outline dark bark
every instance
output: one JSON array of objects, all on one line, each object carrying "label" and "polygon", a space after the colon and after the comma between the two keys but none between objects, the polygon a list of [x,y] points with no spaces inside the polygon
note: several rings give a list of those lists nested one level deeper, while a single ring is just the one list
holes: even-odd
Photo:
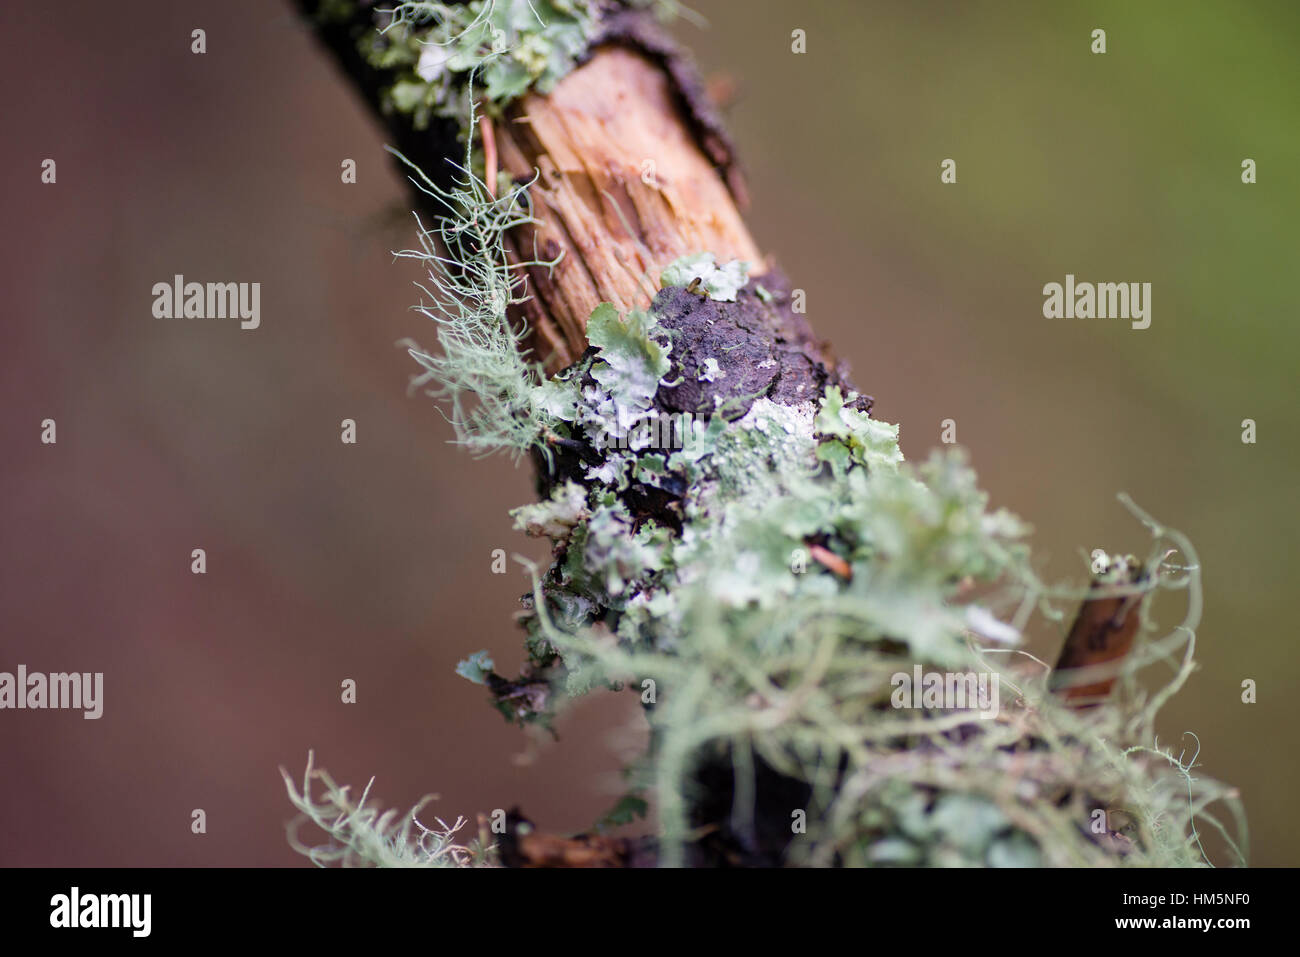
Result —
[{"label": "dark bark", "polygon": [[[293,0],[305,21],[310,24],[318,41],[328,51],[350,87],[363,99],[371,114],[381,121],[395,148],[417,162],[429,178],[445,187],[451,182],[452,170],[445,160],[460,158],[463,147],[458,144],[458,132],[453,122],[434,118],[427,130],[418,130],[406,116],[382,111],[382,93],[394,83],[395,71],[374,68],[362,55],[358,44],[362,37],[375,29],[373,14],[376,4],[375,0],[357,0],[354,17],[338,18],[325,15],[331,5],[323,0]],[[412,198],[421,206],[426,198],[412,189]]]}]

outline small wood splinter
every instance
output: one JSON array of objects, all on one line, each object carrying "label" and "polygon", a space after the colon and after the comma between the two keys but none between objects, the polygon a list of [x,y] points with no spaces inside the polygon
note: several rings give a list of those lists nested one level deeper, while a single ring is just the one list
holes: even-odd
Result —
[{"label": "small wood splinter", "polygon": [[[1093,579],[1089,592],[1068,634],[1059,659],[1049,679],[1049,687],[1060,694],[1077,708],[1084,709],[1096,706],[1110,693],[1119,676],[1119,667],[1132,648],[1141,623],[1140,605],[1141,595],[1133,594],[1127,587],[1139,585],[1146,579],[1146,569],[1136,559],[1127,558],[1115,577],[1116,567],[1112,565]],[[1096,681],[1080,684],[1071,673],[1076,669],[1107,664],[1114,665],[1114,673]]]},{"label": "small wood splinter", "polygon": [[478,119],[479,131],[483,146],[485,163],[485,185],[490,195],[496,199],[498,162],[497,149],[492,122],[486,115],[480,115]]},{"label": "small wood splinter", "polygon": [[655,862],[655,849],[652,841],[585,834],[569,837],[538,832],[532,822],[523,817],[517,808],[513,808],[506,814],[506,828],[499,844],[502,862],[508,868],[629,868],[653,866]]},{"label": "small wood splinter", "polygon": [[811,557],[838,577],[845,581],[851,581],[853,577],[852,568],[846,560],[823,546],[811,543],[808,547]]}]

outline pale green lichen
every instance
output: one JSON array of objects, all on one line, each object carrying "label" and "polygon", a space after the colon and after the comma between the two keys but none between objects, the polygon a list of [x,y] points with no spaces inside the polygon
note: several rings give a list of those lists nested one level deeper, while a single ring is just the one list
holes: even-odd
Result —
[{"label": "pale green lichen", "polygon": [[531,88],[546,93],[577,64],[595,30],[597,5],[591,0],[473,0],[464,4],[436,2],[404,2],[393,8],[389,22],[380,30],[363,38],[361,52],[377,68],[397,71],[397,77],[384,94],[384,107],[410,115],[417,129],[426,128],[433,117],[454,118],[463,132],[471,125],[470,106],[466,91],[476,79],[482,85],[483,101],[479,108],[493,115]]},{"label": "pale green lichen", "polygon": [[814,424],[819,433],[837,441],[820,443],[817,450],[818,458],[831,464],[841,475],[852,462],[870,468],[891,468],[904,461],[898,446],[898,426],[872,419],[866,412],[847,406],[838,386],[830,386],[826,392],[822,407]]},{"label": "pale green lichen", "polygon": [[[380,93],[382,110],[408,115],[417,131],[426,129],[435,118],[453,120],[460,135],[468,140],[475,109],[491,118],[499,117],[507,106],[532,89],[544,95],[580,63],[598,32],[601,14],[620,7],[648,10],[663,23],[681,17],[703,26],[703,18],[677,0],[469,0],[463,3],[422,0],[376,9],[376,30],[366,32],[359,41],[359,53],[373,67],[391,75]],[[320,11],[320,20],[327,22],[346,19],[353,7],[345,0],[333,0]],[[482,99],[476,105],[471,91],[477,85]]]},{"label": "pale green lichen", "polygon": [[587,507],[587,492],[580,484],[570,481],[558,486],[548,501],[522,506],[512,511],[516,529],[522,530],[533,537],[547,537],[558,543],[566,543],[575,526],[591,517]]},{"label": "pale green lichen", "polygon": [[588,320],[587,333],[589,343],[599,350],[597,361],[592,365],[591,375],[604,389],[614,404],[629,408],[646,408],[658,390],[660,380],[669,370],[669,345],[652,337],[656,320],[639,310],[633,310],[622,317],[610,303],[603,303],[594,310]]},{"label": "pale green lichen", "polygon": [[492,674],[495,668],[494,662],[487,650],[481,650],[460,661],[456,668],[456,673],[475,684],[486,684],[488,675]]},{"label": "pale green lichen", "polygon": [[735,259],[719,266],[712,252],[702,252],[681,257],[668,265],[661,274],[661,285],[686,287],[716,301],[735,302],[740,289],[748,282],[749,263]]},{"label": "pale green lichen", "polygon": [[414,308],[436,323],[441,354],[432,355],[412,340],[402,342],[425,371],[412,379],[413,389],[434,383],[429,394],[444,400],[459,441],[478,452],[508,451],[517,455],[533,447],[548,428],[561,423],[563,411],[556,385],[547,383],[537,363],[529,361],[521,344],[527,329],[512,325],[506,311],[527,298],[522,270],[528,266],[549,267],[558,262],[534,259],[511,263],[503,239],[508,230],[534,222],[525,183],[495,198],[482,181],[464,166],[450,190],[440,187],[398,154],[413,170],[411,181],[443,211],[428,228],[416,213],[420,249],[395,252],[398,257],[417,259],[426,269],[426,281],[415,283],[429,298]]},{"label": "pale green lichen", "polygon": [[[490,865],[496,850],[479,839],[461,844],[457,835],[469,823],[461,817],[450,824],[435,816],[433,828],[421,823],[419,813],[435,797],[427,796],[405,813],[381,809],[370,798],[373,777],[357,799],[351,798],[349,786],[338,786],[326,771],[314,767],[314,755],[310,751],[300,789],[282,767],[281,772],[290,801],[301,814],[286,826],[291,847],[318,866],[371,867],[466,867]],[[325,843],[307,844],[299,837],[304,826],[316,827],[325,837]]]}]

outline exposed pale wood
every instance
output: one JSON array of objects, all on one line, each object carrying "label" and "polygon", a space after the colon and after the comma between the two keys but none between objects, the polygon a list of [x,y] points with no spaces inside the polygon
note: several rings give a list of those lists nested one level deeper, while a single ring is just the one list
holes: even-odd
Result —
[{"label": "exposed pale wood", "polygon": [[513,238],[521,258],[562,259],[553,270],[533,269],[529,279],[539,307],[525,313],[534,331],[532,346],[552,370],[567,365],[585,349],[585,321],[600,302],[610,302],[621,310],[648,305],[662,268],[682,255],[710,250],[722,261],[741,258],[751,263],[751,274],[761,274],[766,266],[721,176],[691,136],[664,71],[640,53],[615,45],[599,50],[590,61],[564,78],[548,96],[529,94],[495,132],[503,170],[519,179],[541,174],[531,193],[541,226]]},{"label": "exposed pale wood", "polygon": [[[1099,705],[1111,691],[1119,677],[1119,667],[1131,651],[1141,625],[1140,594],[1133,593],[1132,588],[1144,581],[1146,572],[1134,559],[1126,566],[1118,582],[1108,583],[1100,579],[1094,580],[1067,637],[1056,666],[1050,677],[1049,686],[1079,708],[1084,709]],[[1086,683],[1076,683],[1072,676],[1074,669],[1112,665],[1115,673]]]}]

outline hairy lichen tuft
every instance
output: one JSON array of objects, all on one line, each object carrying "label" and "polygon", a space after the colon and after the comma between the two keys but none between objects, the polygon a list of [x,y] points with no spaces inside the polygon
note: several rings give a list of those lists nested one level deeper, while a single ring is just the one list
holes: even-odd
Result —
[{"label": "hairy lichen tuft", "polygon": [[[314,768],[314,754],[310,752],[300,789],[282,767],[281,772],[290,801],[301,814],[287,825],[290,846],[318,866],[371,867],[467,867],[488,865],[495,848],[484,845],[481,838],[462,845],[456,837],[468,822],[462,817],[449,824],[435,817],[436,827],[428,827],[419,820],[419,813],[434,796],[428,796],[403,815],[395,810],[381,810],[370,800],[371,779],[358,799],[351,798],[349,786],[339,786],[325,770]],[[326,843],[310,845],[301,840],[299,833],[304,826],[313,825],[327,837]],[[322,790],[319,796],[313,793],[318,784]]]},{"label": "hairy lichen tuft", "polygon": [[510,229],[534,222],[526,184],[520,184],[498,197],[465,166],[457,167],[459,175],[449,190],[436,184],[398,153],[394,153],[414,171],[411,180],[441,210],[430,227],[415,213],[421,249],[396,252],[396,256],[418,260],[426,269],[427,281],[415,283],[428,298],[414,308],[435,322],[441,353],[434,356],[409,339],[403,342],[424,371],[412,379],[413,389],[432,383],[429,394],[444,400],[459,441],[479,453],[505,450],[518,455],[535,445],[548,427],[561,423],[554,386],[547,384],[538,364],[530,361],[521,344],[528,330],[512,324],[506,310],[527,299],[524,269],[533,266],[550,268],[559,260],[511,262],[503,239]]}]

